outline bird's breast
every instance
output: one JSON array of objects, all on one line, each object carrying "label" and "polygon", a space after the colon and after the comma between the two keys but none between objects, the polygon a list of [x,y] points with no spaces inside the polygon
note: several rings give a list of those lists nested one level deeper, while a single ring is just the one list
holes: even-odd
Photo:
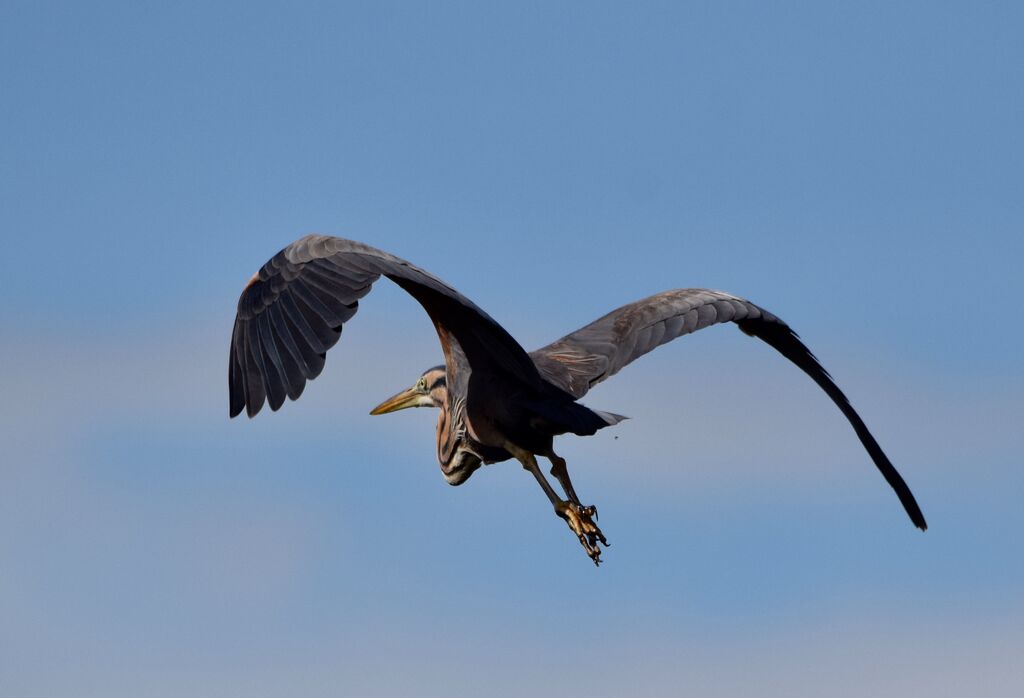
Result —
[{"label": "bird's breast", "polygon": [[482,457],[466,446],[461,445],[454,450],[449,460],[440,462],[441,471],[447,483],[454,486],[462,485],[483,463]]},{"label": "bird's breast", "polygon": [[459,410],[455,413],[457,418],[449,422],[445,414],[438,421],[438,460],[443,474],[447,482],[452,485],[461,485],[482,465],[503,461],[512,458],[510,454],[502,448],[491,447],[479,442],[468,430],[463,411]]}]

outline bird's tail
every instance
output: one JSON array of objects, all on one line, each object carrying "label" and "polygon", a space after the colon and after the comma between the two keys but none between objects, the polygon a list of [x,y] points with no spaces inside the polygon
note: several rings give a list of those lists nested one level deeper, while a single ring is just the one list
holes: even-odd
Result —
[{"label": "bird's tail", "polygon": [[592,410],[586,406],[576,402],[564,402],[560,404],[547,400],[540,400],[524,403],[528,410],[544,421],[545,427],[553,435],[572,433],[583,436],[592,435],[601,429],[618,423],[627,417],[611,413]]},{"label": "bird's tail", "polygon": [[578,435],[592,435],[599,430],[616,424],[628,418],[624,416],[613,413],[591,409],[579,403],[575,403],[573,406],[577,415],[576,423],[567,430]]},{"label": "bird's tail", "polygon": [[603,419],[607,424],[607,426],[613,426],[629,418],[629,417],[613,413],[597,410],[590,410]]}]

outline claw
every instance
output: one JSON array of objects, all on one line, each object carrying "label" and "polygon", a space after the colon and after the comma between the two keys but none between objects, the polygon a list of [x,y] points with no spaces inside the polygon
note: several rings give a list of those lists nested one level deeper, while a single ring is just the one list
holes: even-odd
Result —
[{"label": "claw", "polygon": [[609,546],[603,533],[594,522],[592,517],[596,517],[596,508],[592,506],[584,507],[565,500],[555,505],[556,514],[565,520],[570,529],[576,534],[581,544],[595,565],[600,565],[601,545]]}]

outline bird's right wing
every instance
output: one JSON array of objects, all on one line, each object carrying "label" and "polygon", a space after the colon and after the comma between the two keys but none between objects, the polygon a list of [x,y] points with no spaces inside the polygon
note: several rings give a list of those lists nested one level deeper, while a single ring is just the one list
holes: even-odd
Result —
[{"label": "bird's right wing", "polygon": [[274,411],[288,398],[297,400],[307,381],[318,376],[324,365],[326,352],[339,340],[343,326],[357,311],[359,301],[381,275],[391,279],[416,299],[426,310],[437,330],[447,362],[466,360],[471,368],[503,371],[528,385],[544,386],[533,362],[520,345],[502,327],[473,302],[436,277],[402,259],[362,243],[331,236],[309,235],[288,245],[266,263],[248,283],[240,296],[232,335],[229,360],[229,408],[232,418],[244,410],[253,418],[267,400]]},{"label": "bird's right wing", "polygon": [[910,490],[846,397],[812,353],[789,326],[771,313],[744,299],[724,292],[706,289],[680,289],[664,292],[618,308],[588,325],[530,354],[542,377],[579,399],[594,385],[613,375],[634,360],[673,339],[719,323],[734,321],[743,332],[768,343],[813,379],[829,396],[848,420],[879,470],[895,491],[914,524],[923,530],[928,526]]}]

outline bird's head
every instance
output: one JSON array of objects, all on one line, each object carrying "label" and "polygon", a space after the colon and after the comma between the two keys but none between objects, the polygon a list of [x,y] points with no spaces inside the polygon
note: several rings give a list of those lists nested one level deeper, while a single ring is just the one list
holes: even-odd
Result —
[{"label": "bird's head", "polygon": [[371,410],[370,415],[378,415],[412,407],[441,407],[445,404],[447,395],[446,375],[445,366],[436,366],[424,372],[413,386],[389,398]]}]

